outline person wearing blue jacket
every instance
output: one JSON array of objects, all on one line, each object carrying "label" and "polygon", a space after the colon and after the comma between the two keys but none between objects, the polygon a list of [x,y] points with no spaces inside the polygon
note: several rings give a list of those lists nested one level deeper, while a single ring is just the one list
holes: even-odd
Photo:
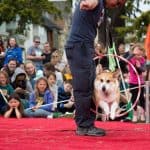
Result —
[{"label": "person wearing blue jacket", "polygon": [[18,64],[22,64],[23,63],[22,48],[21,48],[17,45],[16,40],[14,37],[11,37],[8,42],[8,48],[6,50],[5,55],[4,66],[8,64],[9,60],[13,58],[14,59],[16,60]]},{"label": "person wearing blue jacket", "polygon": [[33,94],[32,92],[29,99],[29,108],[28,108],[24,111],[24,115],[27,117],[47,117],[52,114],[53,109],[52,108],[53,104],[53,100],[54,100],[53,96],[50,90],[49,89],[48,82],[46,78],[44,77],[39,78],[36,82],[35,87]]}]

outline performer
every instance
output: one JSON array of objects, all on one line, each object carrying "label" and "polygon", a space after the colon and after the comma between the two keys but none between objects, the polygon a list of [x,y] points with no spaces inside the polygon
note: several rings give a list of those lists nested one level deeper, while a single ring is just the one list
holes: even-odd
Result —
[{"label": "performer", "polygon": [[99,136],[103,136],[105,135],[105,131],[106,130],[95,127],[94,123],[96,114],[90,110],[93,109],[95,108],[95,103],[94,105],[92,97],[93,89],[93,83],[95,76],[95,66],[93,58],[94,54],[94,40],[96,36],[96,33],[98,25],[102,20],[105,6],[108,8],[112,8],[123,5],[125,2],[125,0],[104,0],[106,1],[100,0],[82,0],[76,8],[73,18],[72,23],[71,31],[65,46],[67,58],[68,60],[73,77],[73,85],[75,101],[76,112],[75,115],[75,119],[77,127],[76,134],[78,135]]}]

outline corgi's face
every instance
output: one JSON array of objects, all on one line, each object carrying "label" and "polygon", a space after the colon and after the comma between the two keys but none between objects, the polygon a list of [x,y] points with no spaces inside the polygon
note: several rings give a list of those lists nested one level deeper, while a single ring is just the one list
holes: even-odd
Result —
[{"label": "corgi's face", "polygon": [[113,93],[111,92],[115,92],[115,90],[119,88],[118,76],[117,76],[116,72],[112,73],[114,72],[108,72],[104,71],[106,72],[102,72],[99,74],[97,74],[94,84],[96,85],[94,85],[95,89],[101,93],[105,94],[106,95]]}]

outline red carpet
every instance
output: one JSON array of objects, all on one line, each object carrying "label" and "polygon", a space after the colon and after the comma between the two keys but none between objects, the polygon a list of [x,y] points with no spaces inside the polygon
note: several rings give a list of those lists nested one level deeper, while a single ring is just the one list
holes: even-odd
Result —
[{"label": "red carpet", "polygon": [[19,119],[21,120],[15,119],[6,119],[0,118],[0,150],[39,150],[150,150],[150,124],[134,124],[130,123],[112,122],[101,122],[97,121],[96,126],[106,129],[107,133],[106,137],[96,137],[80,136],[76,136],[74,132],[76,126],[73,119],[68,118],[50,119]]}]

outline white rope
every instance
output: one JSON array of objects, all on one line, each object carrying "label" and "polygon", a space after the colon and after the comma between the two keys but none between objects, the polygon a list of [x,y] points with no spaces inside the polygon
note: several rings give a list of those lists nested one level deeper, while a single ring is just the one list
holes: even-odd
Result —
[{"label": "white rope", "polygon": [[[48,104],[41,105],[39,108],[45,106],[49,106],[55,104],[57,104],[70,101],[74,102],[70,99],[65,100],[61,101]],[[32,108],[28,108],[25,110],[29,110],[33,108],[31,107]]]},{"label": "white rope", "polygon": [[[137,86],[133,88],[127,88],[124,90],[119,91],[121,92],[125,92],[123,91],[129,90],[138,89],[139,87]],[[141,85],[140,87],[146,87],[146,85]]]},{"label": "white rope", "polygon": [[0,88],[0,92],[5,102],[8,104],[8,102],[5,96],[4,95],[2,90]]}]

